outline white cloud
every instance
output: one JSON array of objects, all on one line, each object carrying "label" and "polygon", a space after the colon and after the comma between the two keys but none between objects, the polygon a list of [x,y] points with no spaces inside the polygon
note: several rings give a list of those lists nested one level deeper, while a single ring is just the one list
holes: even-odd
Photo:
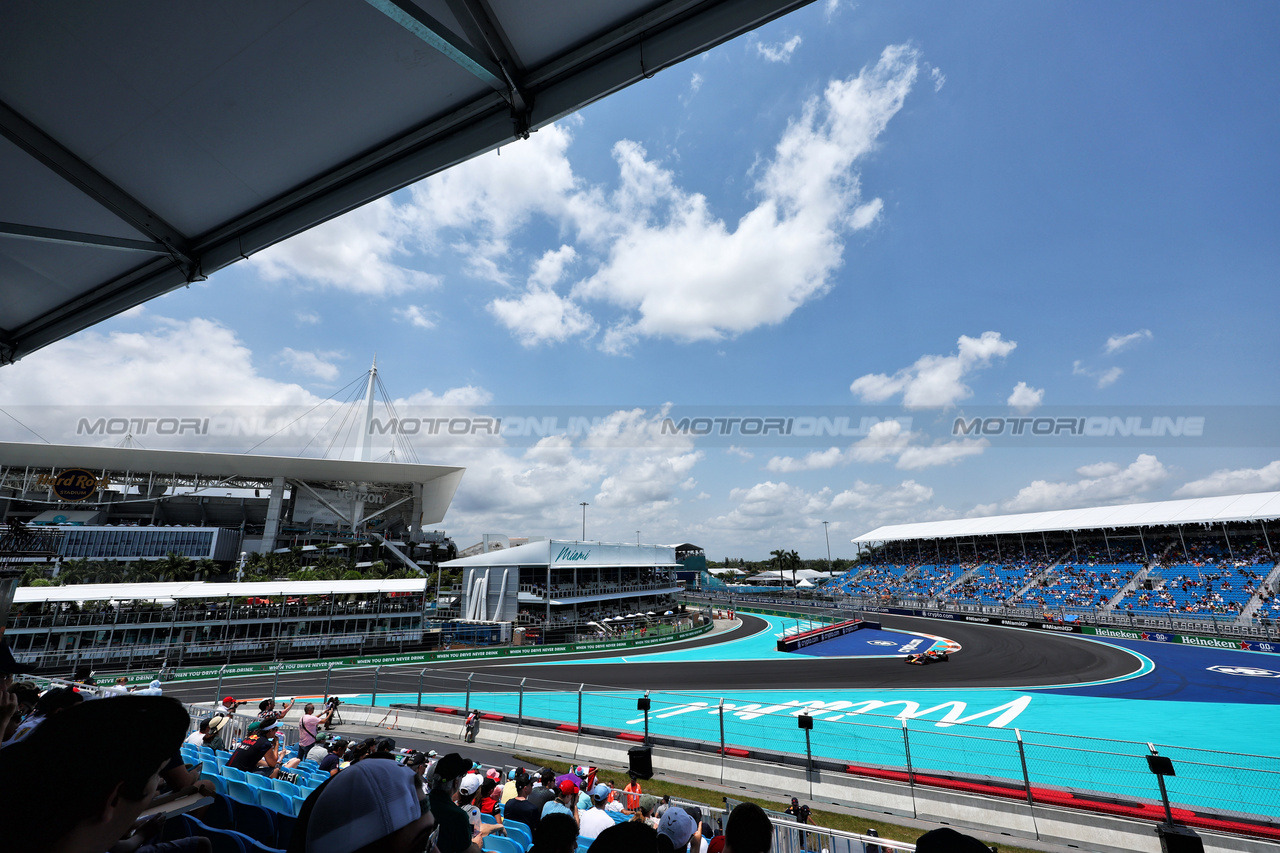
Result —
[{"label": "white cloud", "polygon": [[755,455],[744,448],[736,446],[730,446],[726,451],[726,453],[739,456],[742,458],[747,460],[754,459]]},{"label": "white cloud", "polygon": [[1104,389],[1114,384],[1123,374],[1123,367],[1113,366],[1105,370],[1094,369],[1086,367],[1079,359],[1073,363],[1073,375],[1084,376],[1095,380],[1098,389]]},{"label": "white cloud", "polygon": [[564,275],[565,268],[577,258],[577,253],[573,246],[563,244],[559,249],[546,251],[535,263],[528,280],[529,285],[545,288],[551,288],[560,282]]},{"label": "white cloud", "polygon": [[9,405],[64,405],[69,399],[82,406],[153,405],[312,405],[319,400],[299,385],[279,382],[258,375],[250,349],[228,328],[208,319],[176,320],[156,317],[148,330],[137,332],[84,332],[36,352],[3,370],[0,400]]},{"label": "white cloud", "polygon": [[1175,497],[1197,497],[1270,491],[1280,489],[1280,459],[1258,468],[1224,469],[1217,470],[1206,477],[1186,483],[1173,493]]},{"label": "white cloud", "polygon": [[648,158],[642,146],[624,140],[613,150],[623,179],[609,202],[616,214],[600,220],[620,228],[611,239],[604,265],[572,291],[575,298],[606,300],[628,313],[605,337],[603,345],[618,350],[640,336],[664,336],[686,341],[714,340],[785,320],[801,305],[828,290],[831,274],[842,264],[842,231],[868,227],[882,209],[877,200],[863,201],[855,163],[869,152],[910,91],[918,72],[916,52],[904,46],[887,47],[877,63],[851,79],[830,81],[822,97],[810,100],[782,136],[756,187],[762,201],[731,227],[712,213],[704,196],[678,188],[671,173]]},{"label": "white cloud", "polygon": [[1031,387],[1024,381],[1019,381],[1006,401],[1008,405],[1015,408],[1022,412],[1028,412],[1039,406],[1043,401],[1045,390]]},{"label": "white cloud", "polygon": [[967,457],[981,455],[991,443],[986,439],[962,439],[957,441],[943,442],[928,446],[914,445],[906,448],[899,457],[895,467],[902,470],[917,470],[944,465],[952,465]]},{"label": "white cloud", "polygon": [[801,35],[795,35],[784,42],[769,44],[757,41],[755,44],[757,53],[767,61],[773,63],[789,63],[792,56],[802,42]]},{"label": "white cloud", "polygon": [[250,263],[265,280],[294,280],[305,286],[316,286],[374,296],[394,295],[435,285],[439,280],[434,276],[398,265],[393,259],[408,252],[405,241],[410,232],[405,209],[394,204],[390,198],[382,198],[266,249],[250,258]]},{"label": "white cloud", "polygon": [[903,405],[909,408],[947,408],[973,395],[972,390],[963,380],[975,371],[989,367],[994,359],[1006,357],[1017,346],[1016,342],[1004,340],[998,332],[987,331],[977,339],[962,335],[958,341],[958,352],[945,356],[926,355],[919,358],[914,364],[891,375],[879,374],[867,374],[856,379],[850,386],[850,390],[867,402],[883,402],[901,393]]},{"label": "white cloud", "polygon": [[930,68],[929,72],[934,85],[934,91],[937,92],[945,85],[946,77],[943,73],[940,68],[935,66]]},{"label": "white cloud", "polygon": [[900,421],[888,420],[873,425],[865,438],[844,449],[832,447],[822,451],[813,451],[799,459],[787,456],[773,457],[766,464],[766,470],[778,473],[824,470],[853,463],[875,463],[896,458],[895,467],[901,470],[915,470],[944,465],[952,465],[966,457],[980,455],[991,445],[987,439],[965,439],[928,445],[912,443],[918,434],[904,429]]},{"label": "white cloud", "polygon": [[705,80],[702,74],[695,71],[691,76],[689,85],[690,89],[690,95],[695,94],[700,90]]},{"label": "white cloud", "polygon": [[395,315],[416,327],[424,329],[430,329],[435,328],[436,324],[435,320],[424,309],[417,305],[410,305],[406,307],[395,309]]},{"label": "white cloud", "polygon": [[562,342],[571,338],[594,333],[596,325],[592,317],[572,301],[558,295],[554,290],[532,288],[517,299],[495,299],[487,306],[490,312],[507,328],[514,333],[523,346],[531,347],[550,342]]},{"label": "white cloud", "polygon": [[1077,507],[1118,502],[1134,502],[1141,495],[1162,484],[1169,477],[1169,471],[1154,455],[1142,454],[1125,468],[1109,462],[1083,466],[1076,471],[1080,478],[1074,481],[1052,482],[1038,480],[1021,489],[1015,497],[1002,505],[1005,511],[1020,512]]},{"label": "white cloud", "polygon": [[338,378],[339,368],[331,359],[344,357],[340,352],[320,352],[302,351],[287,347],[280,351],[279,356],[292,370],[330,382]]},{"label": "white cloud", "polygon": [[1104,347],[1106,354],[1111,355],[1122,351],[1139,342],[1148,341],[1153,338],[1153,333],[1148,329],[1142,329],[1132,333],[1121,335],[1113,335],[1108,338]]},{"label": "white cloud", "polygon": [[934,490],[911,479],[891,488],[857,480],[853,487],[836,495],[831,502],[831,510],[874,510],[878,513],[897,514],[904,510],[911,509],[931,500]]},{"label": "white cloud", "polygon": [[296,319],[300,324],[313,325],[321,323],[322,319],[318,313],[306,311],[299,311],[294,314]]}]

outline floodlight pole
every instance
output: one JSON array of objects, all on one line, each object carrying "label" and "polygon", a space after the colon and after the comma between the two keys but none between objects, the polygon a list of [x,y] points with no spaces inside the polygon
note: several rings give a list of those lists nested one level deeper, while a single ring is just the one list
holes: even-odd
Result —
[{"label": "floodlight pole", "polygon": [[582,508],[582,541],[585,542],[585,512],[586,508],[589,504],[586,502],[581,502],[580,505]]},{"label": "floodlight pole", "polygon": [[828,571],[831,571],[831,563],[832,563],[830,546],[829,535],[829,521],[822,521],[824,528],[824,535],[826,539],[826,543],[828,555]]}]

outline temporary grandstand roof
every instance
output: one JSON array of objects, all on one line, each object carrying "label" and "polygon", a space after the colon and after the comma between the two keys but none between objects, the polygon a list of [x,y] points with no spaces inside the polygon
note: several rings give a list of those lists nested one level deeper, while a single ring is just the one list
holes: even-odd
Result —
[{"label": "temporary grandstand roof", "polygon": [[498,146],[510,144],[581,107],[801,6],[810,0],[316,0],[58,4],[18,0],[0,4],[0,218],[0,363],[11,361],[137,304],[195,281],[301,231]]},{"label": "temporary grandstand roof", "polygon": [[855,543],[863,543],[926,539],[965,538],[1009,534],[1075,530],[1109,529],[1267,520],[1280,518],[1280,492],[1260,493],[1028,513],[882,526],[851,540]]},{"label": "temporary grandstand roof", "polygon": [[400,592],[424,592],[428,578],[379,580],[290,581],[249,582],[236,584],[200,582],[120,584],[78,584],[42,587],[21,587],[16,591],[14,603],[37,603],[83,601],[132,600],[149,601],[164,600],[281,597],[316,595],[365,594]]}]

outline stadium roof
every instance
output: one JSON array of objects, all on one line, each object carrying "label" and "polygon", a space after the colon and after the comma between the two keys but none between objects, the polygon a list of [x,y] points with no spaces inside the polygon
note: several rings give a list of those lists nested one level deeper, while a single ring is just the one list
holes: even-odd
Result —
[{"label": "stadium roof", "polygon": [[57,4],[18,0],[0,5],[0,218],[0,365],[161,294],[188,284],[306,229],[495,147],[510,143],[617,90],[811,2],[804,0],[319,0]]},{"label": "stadium roof", "polygon": [[1280,491],[1248,494],[1098,507],[882,526],[851,540],[856,543],[986,536],[1002,534],[1213,523],[1280,519]]},{"label": "stadium roof", "polygon": [[249,597],[357,594],[424,591],[428,582],[426,578],[378,580],[290,581],[231,583],[186,582],[123,584],[78,584],[42,587],[20,587],[15,594],[14,603],[37,603],[74,601],[215,599]]}]

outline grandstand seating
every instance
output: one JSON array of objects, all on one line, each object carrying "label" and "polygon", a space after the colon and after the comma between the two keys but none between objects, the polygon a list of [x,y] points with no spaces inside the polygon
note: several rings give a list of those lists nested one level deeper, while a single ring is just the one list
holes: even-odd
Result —
[{"label": "grandstand seating", "polygon": [[1064,607],[1079,607],[1102,608],[1141,570],[1141,566],[1131,563],[1120,565],[1080,565],[1072,563],[1065,563],[1054,568],[1045,579],[1045,585],[1028,590],[1020,599],[1023,604],[1052,609]]}]

